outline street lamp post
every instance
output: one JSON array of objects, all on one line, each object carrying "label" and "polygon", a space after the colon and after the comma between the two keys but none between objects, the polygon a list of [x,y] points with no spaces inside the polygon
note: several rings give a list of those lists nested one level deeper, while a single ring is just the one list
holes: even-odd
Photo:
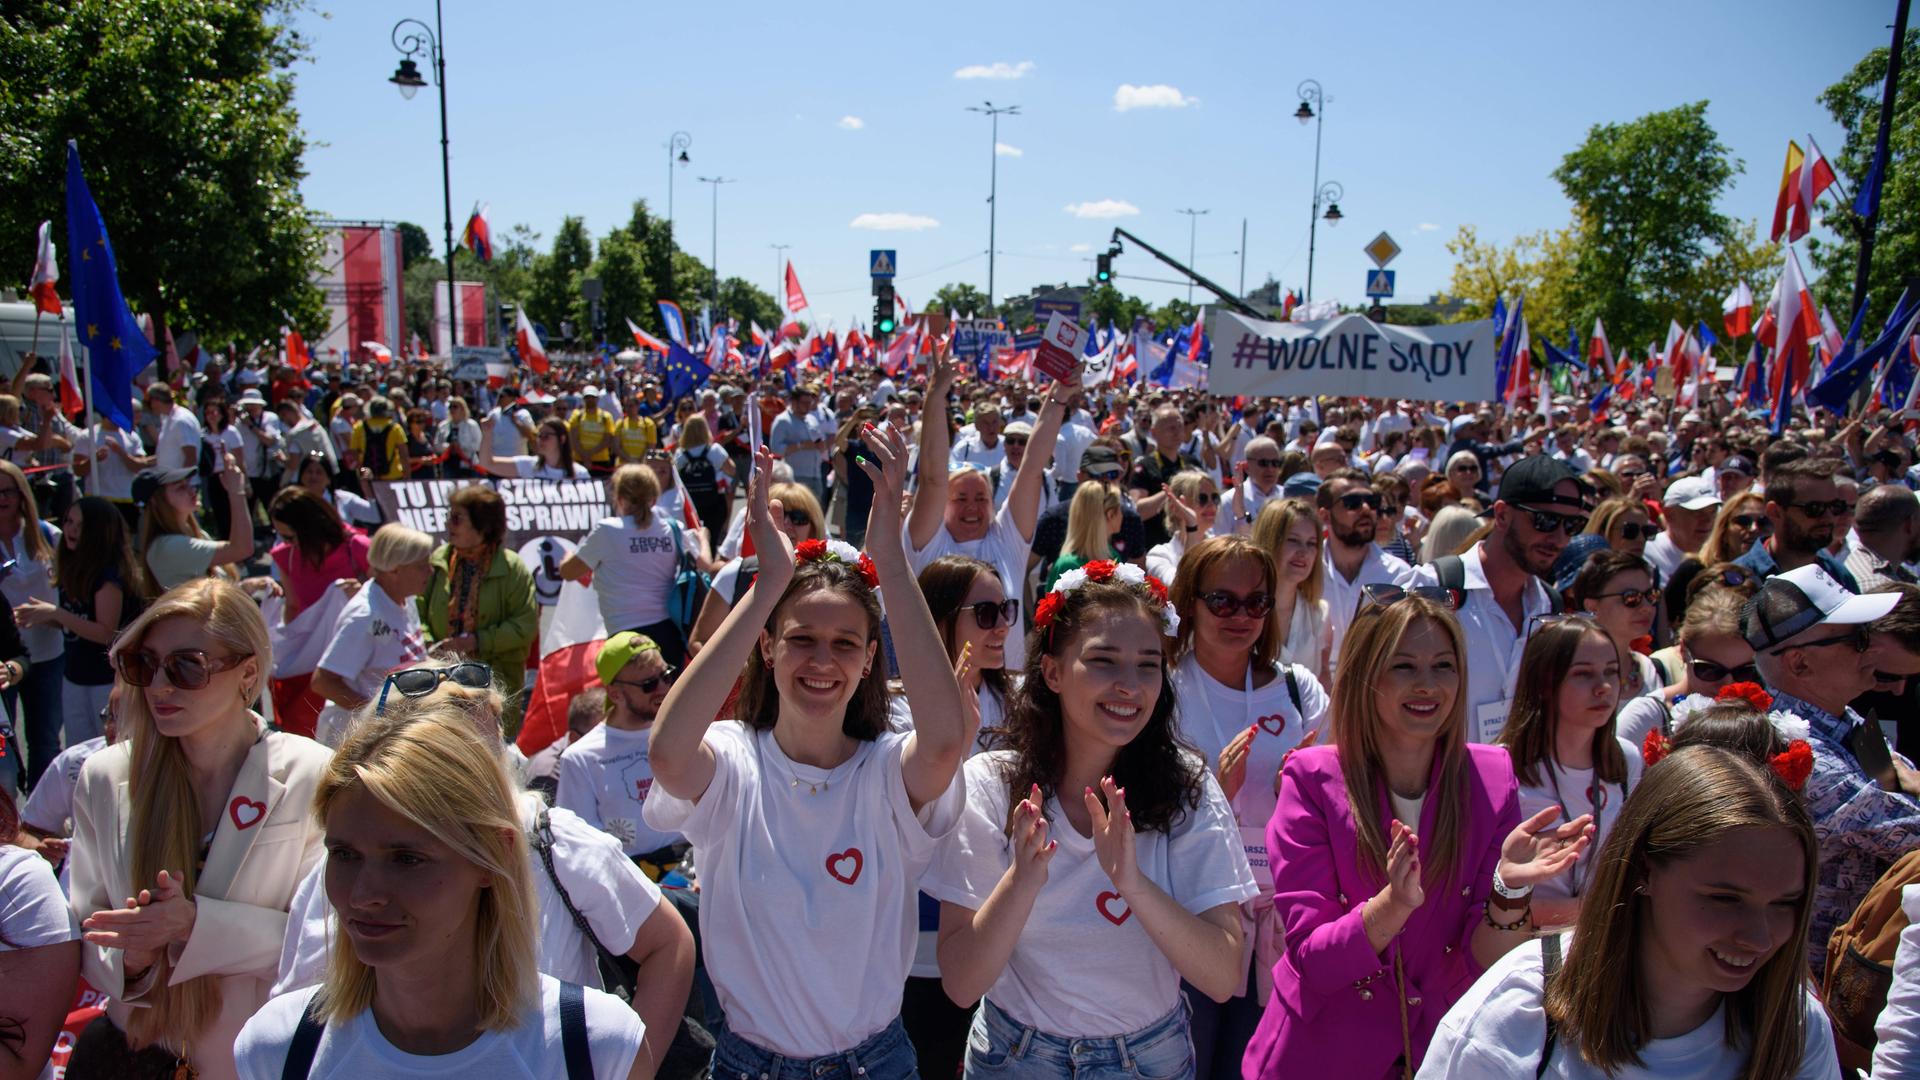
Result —
[{"label": "street lamp post", "polygon": [[717,177],[697,177],[698,182],[712,184],[712,262],[710,267],[712,276],[712,297],[713,317],[718,318],[720,311],[718,288],[717,257],[717,198],[719,186],[726,183],[737,182],[736,178]]},{"label": "street lamp post", "polygon": [[1321,140],[1324,109],[1327,99],[1320,84],[1316,80],[1306,79],[1297,88],[1301,103],[1293,116],[1303,125],[1310,121],[1315,123],[1314,193],[1310,219],[1309,248],[1309,264],[1306,287],[1306,298],[1311,301],[1312,295],[1316,226],[1322,215],[1321,210],[1323,200],[1329,204],[1325,216],[1331,225],[1336,225],[1342,216],[1338,208],[1338,200],[1345,193],[1339,184],[1331,182],[1323,186],[1320,180]]},{"label": "street lamp post", "polygon": [[993,308],[995,291],[994,277],[997,216],[997,159],[999,155],[997,133],[998,115],[1019,115],[1020,106],[995,107],[988,100],[980,107],[969,106],[966,110],[988,115],[991,121],[992,155],[989,204],[990,208],[989,254],[989,277],[987,295],[989,308]]},{"label": "street lamp post", "polygon": [[777,309],[781,314],[783,323],[786,310],[784,295],[784,269],[785,265],[784,252],[793,245],[785,244],[771,244],[768,246],[776,251],[776,287],[772,294],[775,300]]},{"label": "street lamp post", "polygon": [[687,151],[691,144],[691,135],[683,131],[676,131],[664,145],[668,153],[668,226],[669,252],[671,252],[674,226],[673,194],[674,168],[676,164],[684,168],[690,161]]},{"label": "street lamp post", "polygon": [[405,99],[410,99],[426,83],[413,57],[425,53],[434,72],[433,82],[438,91],[443,175],[443,196],[450,350],[458,341],[457,303],[451,211],[450,168],[441,0],[435,0],[435,25],[431,29],[418,19],[406,18],[396,23],[390,35],[393,45],[403,55],[394,75],[388,80],[396,85]]},{"label": "street lamp post", "polygon": [[[1197,217],[1207,214],[1211,210],[1203,209],[1181,209],[1177,211],[1190,217],[1190,239],[1188,269],[1192,270],[1195,258],[1195,239],[1197,232]],[[1193,298],[1193,285],[1190,278],[1189,285],[1189,294],[1187,300],[1190,306]]]}]

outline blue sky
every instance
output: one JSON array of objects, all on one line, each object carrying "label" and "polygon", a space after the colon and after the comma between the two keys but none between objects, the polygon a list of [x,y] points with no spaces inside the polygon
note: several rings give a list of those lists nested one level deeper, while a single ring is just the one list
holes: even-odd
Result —
[{"label": "blue sky", "polygon": [[[1230,288],[1239,283],[1241,220],[1247,219],[1246,283],[1305,284],[1314,136],[1293,119],[1301,79],[1316,78],[1328,94],[1321,176],[1345,185],[1340,227],[1318,229],[1315,296],[1358,303],[1369,262],[1359,248],[1384,228],[1400,242],[1398,299],[1419,299],[1445,286],[1452,260],[1442,245],[1464,223],[1494,241],[1567,222],[1568,206],[1549,173],[1591,126],[1707,98],[1720,137],[1746,165],[1722,207],[1736,217],[1769,217],[1786,140],[1812,134],[1831,155],[1843,140],[1815,97],[1891,33],[1892,0],[1558,3],[1351,3],[802,4],[756,1],[671,10],[612,0],[558,0],[535,9],[501,0],[456,0],[445,11],[455,230],[474,201],[489,203],[495,231],[526,222],[548,243],[563,214],[582,214],[595,237],[625,221],[636,197],[665,210],[668,136],[690,132],[692,164],[674,175],[674,214],[683,247],[711,260],[713,190],[697,176],[737,178],[719,189],[718,269],[772,290],[783,243],[819,316],[843,327],[870,314],[867,250],[899,250],[899,289],[917,304],[950,280],[986,286],[990,125],[966,106],[1019,104],[1022,115],[1000,120],[997,294],[1086,277],[1115,224],[1182,258],[1189,244],[1187,208],[1210,211],[1197,219],[1196,268]],[[311,209],[343,218],[414,220],[439,242],[442,218],[436,106],[431,88],[406,102],[387,81],[399,57],[388,37],[395,19],[434,16],[430,0],[326,3],[297,21],[314,50],[297,72],[297,105],[310,140],[304,194]],[[1129,250],[1117,272],[1173,277],[1145,254]],[[1186,288],[1122,279],[1126,288],[1158,303]]]}]

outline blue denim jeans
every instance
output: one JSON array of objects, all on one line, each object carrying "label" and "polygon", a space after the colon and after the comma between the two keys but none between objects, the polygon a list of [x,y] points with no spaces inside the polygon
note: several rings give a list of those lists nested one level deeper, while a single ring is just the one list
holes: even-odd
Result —
[{"label": "blue denim jeans", "polygon": [[[62,749],[61,741],[64,724],[62,706],[64,683],[65,657],[64,653],[50,659],[28,664],[26,675],[18,687],[5,690],[0,697],[9,718],[13,715],[16,701],[20,701],[25,748],[26,780],[24,786],[30,789]],[[8,748],[10,754],[19,754],[19,741],[13,741]]]},{"label": "blue denim jeans", "polygon": [[1170,1080],[1194,1077],[1195,1063],[1185,1004],[1143,1028],[1127,1035],[1098,1038],[1074,1038],[1051,1034],[1020,1024],[987,999],[982,999],[970,1033],[964,1075],[969,1080],[1049,1080]]},{"label": "blue denim jeans", "polygon": [[722,1025],[712,1031],[716,1041],[712,1071],[713,1080],[919,1080],[916,1053],[901,1020],[896,1018],[890,1025],[851,1050],[810,1059],[785,1057],[740,1038]]}]

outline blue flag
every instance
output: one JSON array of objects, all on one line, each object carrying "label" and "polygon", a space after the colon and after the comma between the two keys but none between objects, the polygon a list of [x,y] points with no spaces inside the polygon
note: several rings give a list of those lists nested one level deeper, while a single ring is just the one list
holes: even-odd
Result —
[{"label": "blue flag", "polygon": [[1854,210],[1862,219],[1871,218],[1877,213],[1888,154],[1888,143],[1883,139],[1877,142],[1872,163],[1866,177],[1860,182],[1854,204]]},{"label": "blue flag", "polygon": [[659,300],[657,305],[664,327],[670,340],[678,343],[684,347],[688,345],[686,323],[683,312],[675,302],[668,300]]},{"label": "blue flag", "polygon": [[688,351],[676,341],[670,341],[665,366],[667,398],[671,401],[676,401],[691,394],[705,384],[712,373],[711,367],[701,358]]},{"label": "blue flag", "polygon": [[1704,320],[1698,320],[1697,335],[1703,351],[1709,350],[1719,342]]},{"label": "blue flag", "polygon": [[88,353],[88,364],[94,392],[93,408],[126,430],[133,430],[133,379],[157,354],[126,305],[117,276],[116,262],[101,215],[86,183],[75,141],[68,141],[67,191],[66,195],[69,237],[68,268],[78,331]]},{"label": "blue flag", "polygon": [[1524,296],[1517,298],[1511,317],[1506,313],[1503,304],[1497,301],[1495,317],[1495,335],[1499,345],[1496,357],[1496,395],[1504,395],[1517,346],[1517,335],[1503,334],[1503,327],[1516,325],[1521,317],[1524,305]]},{"label": "blue flag", "polygon": [[1808,403],[1822,406],[1839,413],[1845,413],[1851,398],[1873,375],[1881,363],[1893,357],[1913,332],[1916,313],[1920,313],[1920,304],[1909,306],[1903,303],[1897,307],[1878,339],[1865,349],[1859,349],[1859,336],[1865,311],[1864,303],[1856,313],[1847,338],[1820,382],[1804,393]]},{"label": "blue flag", "polygon": [[1508,314],[1503,297],[1497,296],[1491,316],[1493,324],[1493,335],[1496,341],[1501,341],[1504,337]]}]

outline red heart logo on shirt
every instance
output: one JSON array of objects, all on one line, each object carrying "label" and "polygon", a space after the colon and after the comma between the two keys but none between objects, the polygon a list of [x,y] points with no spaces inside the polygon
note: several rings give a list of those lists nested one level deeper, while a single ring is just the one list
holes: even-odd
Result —
[{"label": "red heart logo on shirt", "polygon": [[863,856],[858,848],[850,848],[840,853],[829,855],[825,862],[826,869],[830,876],[841,883],[850,885],[856,882],[863,868]]},{"label": "red heart logo on shirt", "polygon": [[237,796],[230,802],[229,809],[230,816],[237,828],[242,829],[250,828],[264,818],[267,808],[263,802],[252,800],[245,796]]},{"label": "red heart logo on shirt", "polygon": [[1276,714],[1259,718],[1257,722],[1259,726],[1270,734],[1279,735],[1284,732],[1286,724],[1285,714]]},{"label": "red heart logo on shirt", "polygon": [[1116,926],[1123,924],[1131,915],[1130,908],[1118,892],[1101,892],[1096,899],[1096,905],[1101,915]]}]

